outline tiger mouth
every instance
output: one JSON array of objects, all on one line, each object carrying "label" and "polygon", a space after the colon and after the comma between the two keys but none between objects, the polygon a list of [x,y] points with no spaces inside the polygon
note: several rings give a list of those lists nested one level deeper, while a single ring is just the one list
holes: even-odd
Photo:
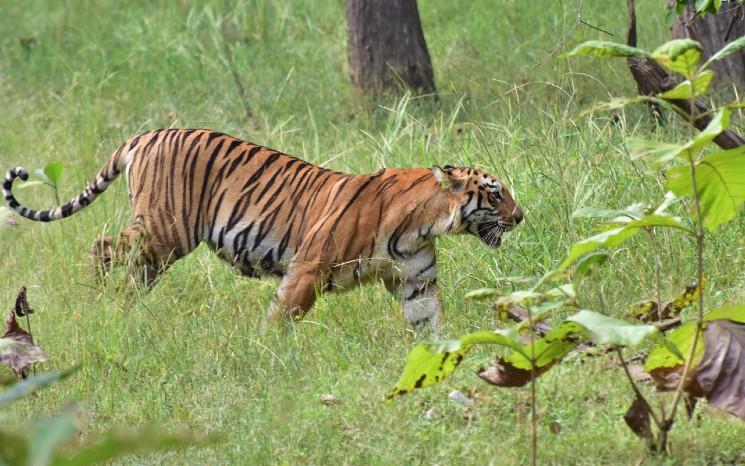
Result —
[{"label": "tiger mouth", "polygon": [[487,222],[479,224],[477,228],[480,239],[489,246],[494,247],[500,247],[502,240],[502,234],[509,230],[506,227],[498,222]]}]

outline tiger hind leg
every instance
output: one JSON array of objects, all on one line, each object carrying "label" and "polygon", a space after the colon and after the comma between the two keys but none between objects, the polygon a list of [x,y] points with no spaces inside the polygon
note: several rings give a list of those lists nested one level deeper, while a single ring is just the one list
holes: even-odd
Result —
[{"label": "tiger hind leg", "polygon": [[110,272],[112,265],[124,265],[130,272],[130,277],[136,281],[144,284],[149,287],[153,285],[161,273],[166,270],[173,261],[172,254],[152,254],[163,248],[153,248],[151,244],[152,240],[141,223],[135,223],[113,238],[106,235],[95,240],[92,247],[90,260],[92,270],[95,276],[105,278]]},{"label": "tiger hind leg", "polygon": [[263,324],[264,328],[270,325],[281,325],[302,320],[304,316],[313,306],[319,293],[323,288],[323,275],[317,266],[312,265],[295,263],[290,266],[280,283],[275,301],[270,306]]}]

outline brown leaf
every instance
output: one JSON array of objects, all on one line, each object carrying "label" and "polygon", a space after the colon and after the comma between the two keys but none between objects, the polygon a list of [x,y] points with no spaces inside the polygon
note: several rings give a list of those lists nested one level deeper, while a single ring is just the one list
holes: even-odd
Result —
[{"label": "brown leaf", "polygon": [[624,415],[624,420],[632,431],[638,436],[651,442],[654,442],[654,436],[651,428],[650,415],[650,410],[648,404],[641,398],[637,396],[632,404]]},{"label": "brown leaf", "polygon": [[[530,382],[531,378],[531,371],[515,367],[511,364],[503,359],[499,358],[494,364],[486,368],[480,368],[477,374],[481,379],[490,384],[501,387],[520,387]],[[535,374],[536,378],[548,370],[552,365],[549,365],[536,369]]]},{"label": "brown leaf", "polygon": [[[658,391],[674,391],[677,389],[684,367],[683,363],[672,367],[665,367],[657,368],[649,372],[655,383]],[[695,396],[703,396],[699,386],[696,382],[694,371],[689,371],[687,385],[683,388],[688,392]]]},{"label": "brown leaf", "polygon": [[735,322],[728,320],[716,320],[709,323],[704,331],[705,352],[701,361],[696,368],[696,379],[702,391],[710,405],[728,412],[745,420],[745,324]]},{"label": "brown leaf", "polygon": [[23,378],[25,377],[25,368],[31,364],[38,361],[44,361],[47,359],[42,348],[33,343],[32,336],[18,325],[15,316],[14,311],[10,311],[6,323],[6,329],[5,333],[0,341],[0,363],[7,364],[15,374]]}]

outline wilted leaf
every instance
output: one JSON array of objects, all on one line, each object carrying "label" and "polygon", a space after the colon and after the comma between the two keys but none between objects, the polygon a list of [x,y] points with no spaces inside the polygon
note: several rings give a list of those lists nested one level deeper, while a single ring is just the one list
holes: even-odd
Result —
[{"label": "wilted leaf", "polygon": [[623,44],[606,41],[591,40],[583,43],[574,48],[571,52],[561,56],[564,57],[590,56],[603,57],[648,57],[649,53],[643,50]]},{"label": "wilted leaf", "polygon": [[666,319],[676,316],[684,309],[694,302],[698,295],[701,288],[696,281],[687,286],[683,292],[672,300],[664,303],[661,312],[658,312],[657,305],[657,301],[652,299],[638,302],[631,306],[630,314],[634,317],[644,322],[660,321]]},{"label": "wilted leaf", "polygon": [[671,70],[681,74],[687,77],[693,75],[700,60],[702,52],[702,47],[700,43],[694,40],[688,39],[674,39],[660,46],[651,54],[651,58]]},{"label": "wilted leaf", "polygon": [[650,410],[648,404],[644,400],[637,396],[632,404],[624,415],[624,420],[631,430],[638,436],[650,442],[654,440],[650,419]]},{"label": "wilted leaf", "polygon": [[0,395],[0,407],[8,404],[18,399],[26,396],[36,391],[66,378],[78,370],[78,366],[61,372],[50,372],[30,377],[15,384]]},{"label": "wilted leaf", "polygon": [[[584,337],[584,329],[574,322],[566,322],[551,330],[543,338],[534,340],[533,346],[535,353],[535,373],[537,377],[543,374],[555,364],[560,361],[580,343]],[[487,368],[479,370],[478,375],[487,382],[493,385],[504,387],[516,387],[523,386],[531,380],[531,364],[530,360],[531,344],[525,344],[521,352],[513,352],[506,356],[498,359],[495,364]]]},{"label": "wilted leaf", "polygon": [[[503,359],[498,359],[495,363],[488,367],[479,369],[477,374],[481,379],[490,384],[495,386],[508,388],[515,387],[521,387],[531,381],[531,371],[514,367],[510,364],[505,363]],[[548,368],[541,370],[536,370],[536,378],[548,369]]]},{"label": "wilted leaf", "polygon": [[[691,322],[675,329],[666,336],[664,342],[657,345],[651,350],[644,365],[645,370],[653,377],[659,390],[670,390],[675,389],[680,378],[680,373],[685,363],[685,358],[690,352],[697,326],[695,322]],[[703,340],[700,335],[693,360],[693,368],[699,362],[704,353]],[[674,347],[678,351],[673,351],[670,347]]]},{"label": "wilted leaf", "polygon": [[51,163],[45,166],[43,172],[46,177],[52,184],[56,185],[60,181],[62,172],[65,166],[60,162],[54,162],[56,163]]},{"label": "wilted leaf", "polygon": [[0,338],[0,363],[7,364],[17,375],[22,376],[25,368],[34,362],[46,360],[46,356],[41,347],[34,344],[30,334],[21,328],[17,323],[14,312],[10,311],[9,315],[6,321],[6,331],[2,338]]},{"label": "wilted leaf", "polygon": [[[657,385],[658,390],[664,391],[676,389],[685,364],[685,359],[690,352],[697,326],[696,322],[691,322],[672,331],[663,341],[651,350],[644,365],[645,370],[653,377]],[[710,347],[705,347],[704,340],[709,325],[713,322],[725,322],[730,321],[737,325],[745,324],[745,305],[723,307],[707,313],[704,317],[704,327],[699,336],[694,356],[685,389],[699,397],[701,390],[696,378],[697,368],[706,352],[715,351]]]},{"label": "wilted leaf", "polygon": [[421,388],[438,383],[448,377],[460,363],[474,344],[495,344],[505,346],[518,351],[523,351],[514,328],[495,332],[482,331],[466,335],[459,340],[454,340],[431,344],[421,344],[414,347],[408,355],[407,362],[400,379],[387,399],[410,392],[414,389]]},{"label": "wilted leaf", "polygon": [[745,420],[745,324],[724,320],[715,320],[707,325],[704,335],[704,356],[696,367],[696,379],[710,405],[728,412]]},{"label": "wilted leaf", "polygon": [[14,214],[12,210],[4,206],[0,206],[0,227],[9,226],[14,226],[18,223],[16,223]]},{"label": "wilted leaf", "polygon": [[623,346],[630,346],[637,345],[647,337],[657,332],[656,327],[649,325],[643,325],[633,324],[617,319],[606,316],[592,311],[583,310],[567,319],[567,320],[579,324],[584,328],[589,339],[596,344],[605,344]]},{"label": "wilted leaf", "polygon": [[693,86],[691,86],[691,82],[687,80],[679,84],[674,88],[661,94],[660,97],[665,99],[674,100],[689,100],[695,96],[699,96],[707,92],[714,76],[714,72],[710,70],[705,70],[694,78]]},{"label": "wilted leaf", "polygon": [[[697,189],[703,216],[703,224],[708,230],[713,231],[720,225],[734,219],[745,199],[745,146],[713,153],[707,156],[697,163],[696,170]],[[677,195],[682,196],[693,196],[693,185],[689,166],[672,167],[668,172],[668,179],[666,187]]]}]

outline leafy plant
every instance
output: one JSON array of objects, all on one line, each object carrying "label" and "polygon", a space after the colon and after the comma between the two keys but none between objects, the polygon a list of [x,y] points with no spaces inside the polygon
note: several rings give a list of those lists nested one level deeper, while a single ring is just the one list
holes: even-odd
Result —
[{"label": "leafy plant", "polygon": [[[665,171],[667,192],[657,205],[649,206],[637,203],[623,209],[583,208],[574,213],[575,217],[601,219],[598,233],[573,244],[556,272],[550,272],[531,288],[500,296],[496,289],[480,289],[468,294],[472,298],[494,298],[496,309],[502,313],[518,307],[525,311],[526,319],[511,327],[490,332],[477,332],[452,341],[416,346],[410,353],[401,378],[389,398],[440,382],[452,373],[475,344],[491,344],[510,348],[510,353],[497,359],[496,365],[478,372],[481,378],[498,387],[517,387],[531,383],[532,416],[532,464],[536,462],[537,441],[535,387],[536,379],[562,360],[570,352],[589,344],[604,347],[615,352],[635,394],[634,401],[625,416],[626,423],[656,451],[667,452],[668,433],[673,426],[680,401],[685,395],[691,407],[697,398],[706,398],[711,406],[725,410],[745,420],[745,393],[741,389],[745,381],[745,306],[732,306],[705,312],[703,249],[707,232],[711,234],[736,217],[745,202],[745,147],[708,153],[706,149],[710,142],[730,125],[730,109],[743,106],[738,101],[714,109],[710,123],[697,135],[693,122],[704,115],[688,115],[688,139],[682,142],[660,142],[638,139],[628,140],[631,155]],[[543,292],[537,291],[547,282],[558,277],[580,277],[591,273],[592,266],[608,259],[603,250],[616,248],[641,231],[648,237],[656,254],[655,236],[660,228],[675,231],[695,238],[696,280],[681,296],[667,303],[663,302],[660,292],[661,263],[657,256],[655,262],[656,300],[641,302],[633,316],[646,322],[666,319],[696,301],[697,319],[681,326],[666,336],[655,325],[631,323],[583,309],[541,335],[538,323],[558,309],[577,305],[573,289],[568,285]],[[618,99],[595,107],[594,111],[620,108],[632,104],[651,102],[669,106],[672,100],[689,100],[693,110],[695,100],[708,91],[714,73],[708,68],[711,63],[745,47],[745,37],[732,42],[701,65],[702,48],[698,42],[688,39],[673,40],[649,52],[634,47],[602,41],[590,41],[577,46],[568,56],[623,57],[647,57],[681,76],[684,80],[672,90],[655,96]],[[656,342],[643,366],[655,381],[660,391],[674,391],[673,401],[656,412],[638,388],[623,355],[622,348],[637,345],[653,335]],[[669,213],[681,204],[688,205],[688,218]],[[529,338],[524,344],[520,335]]]}]

